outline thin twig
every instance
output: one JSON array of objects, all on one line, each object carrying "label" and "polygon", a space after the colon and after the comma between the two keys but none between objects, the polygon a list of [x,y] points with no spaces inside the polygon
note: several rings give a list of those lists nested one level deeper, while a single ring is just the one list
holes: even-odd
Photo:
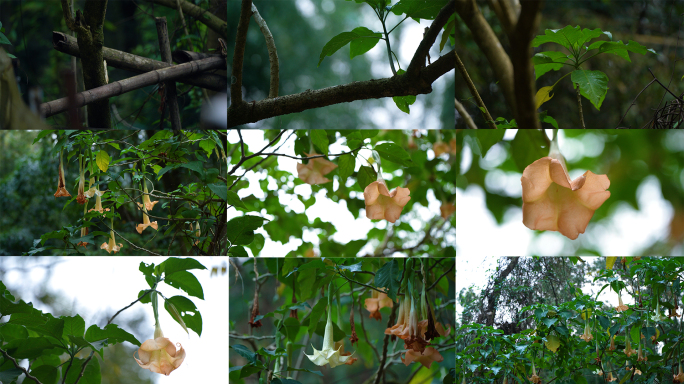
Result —
[{"label": "thin twig", "polygon": [[27,370],[21,366],[20,366],[18,362],[4,350],[0,348],[0,352],[4,357],[5,359],[9,360],[13,363],[15,367],[22,371],[26,376],[27,378],[32,380],[36,383],[38,384],[42,384],[38,379],[30,374],[29,374]]},{"label": "thin twig", "polygon": [[265,38],[266,44],[268,51],[270,66],[270,77],[269,98],[274,98],[278,96],[279,82],[279,64],[277,52],[273,37],[265,21],[259,13],[255,5],[252,2],[251,8],[255,22],[256,22]]},{"label": "thin twig", "polygon": [[577,85],[576,90],[578,106],[581,125],[582,129],[586,129],[586,128],[583,115],[583,111],[582,106],[580,89],[579,85]]},{"label": "thin twig", "polygon": [[446,276],[455,266],[455,262],[451,267],[434,282],[426,291],[429,291],[436,286],[439,281],[440,281],[442,277]]},{"label": "thin twig", "polygon": [[457,53],[454,51],[455,56],[456,60],[456,66],[459,70],[467,85],[469,89],[471,94],[475,99],[478,105],[485,117],[487,123],[490,128],[495,129],[497,128],[492,117],[489,113],[475,86],[470,78],[466,69],[463,63],[460,59]]},{"label": "thin twig", "polygon": [[455,108],[458,112],[461,117],[468,128],[473,129],[478,129],[474,122],[472,118],[463,105],[455,98],[454,100],[455,102]]}]

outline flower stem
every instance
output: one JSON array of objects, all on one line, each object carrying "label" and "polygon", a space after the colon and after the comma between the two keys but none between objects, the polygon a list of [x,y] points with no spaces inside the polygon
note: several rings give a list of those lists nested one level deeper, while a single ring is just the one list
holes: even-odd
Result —
[{"label": "flower stem", "polygon": [[576,90],[578,104],[580,120],[582,128],[585,129],[586,129],[586,127],[584,121],[582,106],[581,99],[580,89],[579,85],[577,85]]}]

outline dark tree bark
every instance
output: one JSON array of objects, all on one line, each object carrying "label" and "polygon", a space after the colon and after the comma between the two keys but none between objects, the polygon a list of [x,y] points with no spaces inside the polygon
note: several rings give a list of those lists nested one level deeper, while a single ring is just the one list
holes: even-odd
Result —
[{"label": "dark tree bark", "polygon": [[[104,42],[103,26],[106,12],[107,0],[86,0],[83,13],[79,9],[74,19],[69,7],[68,0],[61,0],[62,8],[67,27],[72,31],[76,32],[78,43],[81,53],[81,58],[83,69],[83,77],[86,90],[96,88],[107,84],[102,50]],[[111,128],[111,120],[108,99],[103,99],[88,105],[88,126],[95,128]]]},{"label": "dark tree bark", "polygon": [[519,262],[519,257],[508,257],[509,263],[505,269],[499,271],[498,275],[493,279],[483,293],[483,297],[486,301],[486,306],[482,312],[478,316],[476,323],[480,324],[484,324],[487,326],[493,326],[496,315],[496,306],[500,293],[501,285],[512,271],[516,268]]}]

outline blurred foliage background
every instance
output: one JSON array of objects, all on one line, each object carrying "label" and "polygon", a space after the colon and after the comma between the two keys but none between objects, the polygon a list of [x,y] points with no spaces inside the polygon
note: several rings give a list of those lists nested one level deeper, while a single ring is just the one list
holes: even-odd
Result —
[{"label": "blurred foliage background", "polygon": [[[60,0],[26,1],[12,0],[0,2],[0,21],[5,29],[5,33],[12,45],[3,45],[4,49],[18,57],[20,63],[14,74],[19,77],[18,84],[24,100],[28,105],[28,88],[41,87],[43,94],[43,103],[67,96],[62,71],[71,67],[71,56],[53,49],[52,31],[70,33],[64,20]],[[160,61],[158,37],[154,17],[166,17],[167,21],[171,50],[191,50],[189,43],[193,44],[195,51],[208,52],[208,28],[186,14],[185,18],[190,35],[185,35],[178,11],[147,1],[118,0],[108,2],[104,27],[104,46]],[[140,129],[159,128],[160,110],[160,97],[157,91],[158,85],[145,87],[110,99],[110,106],[115,105],[122,119]],[[181,113],[181,120],[185,129],[198,128],[203,95],[200,88],[177,83],[178,100]],[[109,83],[134,76],[139,74],[108,66]],[[49,125],[64,127],[68,124],[66,114],[59,114],[45,120]],[[205,9],[209,8],[210,0],[195,0],[195,4]],[[83,10],[84,0],[73,0],[75,10]],[[170,126],[167,107],[164,126]],[[127,128],[122,123],[113,126]],[[113,121],[118,122],[117,118],[112,114]]]},{"label": "blurred foliage background", "polygon": [[[259,178],[259,187],[265,196],[260,198],[246,191],[238,194],[247,207],[241,210],[248,214],[256,214],[271,219],[263,227],[267,238],[282,245],[305,239],[305,234],[313,233],[317,244],[305,240],[293,251],[288,254],[293,256],[316,255],[324,256],[405,255],[448,257],[456,255],[453,245],[455,222],[453,210],[444,218],[438,209],[426,209],[431,201],[443,204],[455,204],[454,173],[455,130],[448,130],[411,132],[394,130],[368,132],[365,147],[371,149],[380,142],[391,142],[406,150],[412,159],[414,166],[406,167],[386,160],[382,160],[382,172],[390,191],[397,187],[409,188],[411,200],[403,207],[401,218],[393,224],[385,220],[375,221],[367,234],[359,234],[356,228],[338,228],[332,224],[334,214],[307,209],[316,203],[319,192],[351,213],[355,219],[368,220],[362,212],[365,208],[363,190],[358,181],[361,166],[368,166],[364,157],[370,157],[370,151],[362,150],[356,161],[354,173],[342,184],[339,178],[339,167],[325,176],[334,182],[310,186],[311,194],[298,186],[308,186],[294,173],[284,170],[279,163],[285,158],[276,156],[264,157],[258,156],[244,162],[235,174],[229,174],[229,188],[232,188],[232,177],[241,175],[252,167],[248,174]],[[310,148],[309,133],[303,129],[284,133],[272,148],[294,143],[294,153],[281,150],[277,152],[303,158]],[[339,131],[325,130],[329,143],[341,145],[342,151],[331,150],[331,154],[351,151],[346,141],[358,132],[349,130]],[[239,143],[229,145],[230,164],[237,164],[240,160]],[[333,236],[337,231],[362,237],[345,243],[334,240]],[[444,153],[436,157],[433,148],[439,136],[441,142],[453,145]],[[255,186],[243,178],[231,190],[236,192]],[[256,256],[264,243],[262,234],[256,234],[263,239],[249,246]],[[304,212],[284,202],[290,199],[300,200],[304,207]],[[261,150],[262,146],[245,146],[245,156]],[[265,139],[272,140],[280,132],[273,130],[265,131]],[[284,252],[274,253],[263,252],[261,256],[285,256]],[[329,160],[339,164],[340,157],[330,157]],[[249,138],[251,131],[242,131],[243,137]],[[311,213],[322,216],[310,220]]]},{"label": "blurred foliage background", "polygon": [[[380,309],[382,320],[369,319],[369,311],[364,308],[365,298],[372,298],[369,289],[354,283],[354,302],[349,298],[350,285],[337,275],[335,282],[340,289],[341,319],[345,352],[353,352],[353,357],[360,359],[351,365],[342,365],[332,369],[328,366],[318,367],[300,353],[313,354],[312,347],[321,348],[323,331],[328,316],[324,313],[320,318],[314,335],[310,339],[307,332],[312,308],[321,300],[327,301],[327,286],[330,281],[331,272],[320,268],[303,270],[286,277],[294,268],[300,268],[319,259],[247,258],[231,258],[232,263],[228,275],[239,274],[240,278],[231,281],[229,295],[229,323],[231,347],[240,344],[252,351],[262,348],[274,349],[275,319],[289,318],[289,309],[283,318],[278,314],[261,319],[263,326],[252,329],[249,324],[255,287],[254,263],[260,276],[259,314],[265,315],[279,309],[291,307],[295,303],[309,306],[297,311],[299,328],[294,338],[295,350],[292,361],[299,367],[322,372],[323,377],[308,372],[290,372],[297,381],[304,383],[334,383],[339,384],[364,383],[373,376],[380,364],[374,348],[382,354],[384,334],[392,308],[385,307]],[[441,384],[447,371],[454,366],[453,348],[440,352],[444,359],[441,363],[433,363],[430,369],[422,368],[419,363],[403,364],[398,355],[386,360],[391,363],[386,369],[386,384]],[[453,270],[439,280],[436,286],[426,294],[436,321],[442,324],[446,330],[454,324],[455,308],[455,274]],[[374,274],[391,259],[384,258],[359,259],[349,258],[333,258],[324,260],[325,266],[361,264],[362,273],[345,273],[350,277],[365,284],[374,285]],[[455,260],[451,258],[425,259],[430,285],[454,266]],[[238,371],[233,371],[230,376],[232,384],[255,384],[259,382],[256,374],[239,380]],[[230,367],[245,365],[248,361],[231,348],[229,354]],[[350,316],[352,304],[355,327],[359,340],[353,347],[348,340],[351,334]],[[449,335],[434,339],[430,343],[442,345],[453,343],[454,328]],[[403,341],[397,338],[397,342],[389,340],[388,353],[403,349]],[[337,329],[337,303],[333,298],[332,312],[334,328]],[[420,267],[415,266],[416,277],[420,278]],[[293,288],[296,299],[293,303]],[[244,336],[243,340],[233,336]]]},{"label": "blurred foliage background", "polygon": [[[642,212],[646,207],[638,200],[644,196],[644,185],[656,185],[661,196],[672,208],[672,215],[658,218],[656,222],[652,221],[641,223],[645,231],[651,227],[663,228],[665,232],[647,238],[650,242],[633,255],[602,255],[607,256],[674,255],[673,252],[681,252],[684,239],[684,130],[559,130],[560,140],[560,150],[566,158],[571,180],[590,170],[596,174],[606,174],[610,180],[610,198],[596,211],[584,235],[574,242],[555,232],[534,231],[533,243],[537,242],[543,233],[557,234],[562,241],[562,250],[558,256],[601,255],[601,245],[608,239],[619,240],[612,236],[628,224],[620,222],[621,214],[628,211]],[[525,167],[540,158],[548,156],[548,136],[542,131],[518,130],[515,136],[502,140],[506,132],[500,129],[495,131],[461,131],[457,133],[457,153],[456,160],[457,178],[456,187],[463,191],[469,188],[479,188],[483,191],[487,210],[493,215],[499,227],[519,218],[509,210],[522,212],[522,188],[519,180]],[[472,151],[472,160],[467,165],[464,159],[464,144]],[[457,243],[467,240],[457,235]],[[456,223],[467,227],[468,221]]]},{"label": "blurred foliage background", "polygon": [[[373,50],[380,50],[379,58],[369,53],[349,59],[349,46],[344,47],[317,66],[322,49],[329,40],[339,34],[363,26],[375,31],[381,30],[381,24],[369,5],[352,1],[336,1],[285,0],[281,1],[258,1],[254,2],[273,35],[279,58],[280,80],[279,96],[361,81],[385,77],[372,74],[382,70],[390,71],[385,42],[381,40]],[[451,99],[454,93],[454,71],[450,71],[433,83],[433,92],[427,95],[419,95],[416,102],[410,107],[410,116],[399,110],[390,98],[364,100],[333,105],[269,119],[253,124],[255,128],[296,129],[321,128],[325,129],[412,128],[418,125],[425,130],[454,127],[454,111]],[[264,37],[256,23],[252,19],[248,30],[243,69],[243,99],[247,101],[264,99],[268,94],[270,74],[268,53]],[[410,33],[418,33],[421,39],[423,28],[430,25],[430,21],[422,20],[419,24],[409,18],[390,34],[391,49],[401,58],[404,50],[401,46],[402,40],[408,39],[408,25],[421,26]],[[228,0],[228,67],[231,67],[241,0]],[[402,19],[392,13],[387,20],[388,31]],[[441,52],[442,56],[453,48],[449,41]],[[400,61],[401,68],[406,69],[409,61]],[[433,62],[438,57],[431,53]]]},{"label": "blurred foliage background", "polygon": [[[619,121],[637,95],[653,78],[648,69],[677,95],[682,94],[681,78],[684,73],[676,61],[682,53],[683,42],[681,26],[684,1],[619,1],[601,0],[597,1],[546,1],[542,10],[541,22],[534,35],[543,35],[545,29],[560,29],[569,25],[612,32],[613,40],[627,43],[630,39],[656,51],[656,55],[649,53],[645,55],[630,53],[630,62],[610,54],[601,54],[583,64],[582,69],[604,71],[608,77],[608,92],[599,112],[587,99],[582,98],[584,118],[587,128],[617,128]],[[489,63],[478,47],[465,23],[457,16],[456,31],[462,38],[457,39],[456,49],[479,93],[493,118],[502,117],[509,121],[513,118],[498,87]],[[566,77],[554,89],[553,98],[540,108],[556,119],[561,129],[581,128],[576,95],[571,81]],[[652,119],[655,110],[674,98],[655,82],[640,95],[620,126],[632,128],[641,128]],[[456,97],[466,108],[478,126],[484,126],[485,122],[462,78],[458,75]],[[503,46],[510,54],[510,44],[496,16],[487,2],[478,2],[478,6]],[[536,81],[536,88],[551,86],[569,71],[569,67],[545,74]],[[554,50],[568,53],[564,48],[556,44],[545,44],[533,49],[533,53]],[[456,121],[457,128],[466,128],[461,118]],[[599,40],[608,40],[604,35]]]},{"label": "blurred foliage background", "polygon": [[[0,255],[21,255],[29,251],[45,233],[58,230],[67,225],[75,225],[77,221],[83,217],[83,207],[75,202],[65,206],[68,199],[58,199],[53,196],[57,187],[59,162],[59,155],[50,155],[54,145],[54,134],[32,144],[40,131],[0,131]],[[159,232],[152,230],[138,234],[134,227],[141,222],[140,213],[129,204],[124,204],[117,211],[121,216],[121,220],[116,220],[117,233],[125,233],[130,241],[145,248],[168,251],[173,255],[185,255],[192,251],[191,245],[177,239],[170,248],[171,236],[163,236],[162,226],[167,222],[159,219]],[[180,168],[169,171],[159,180],[153,180],[158,190],[171,192],[177,189],[181,184],[186,185],[199,181],[193,172]],[[64,155],[64,166],[67,188],[74,198],[77,194],[79,172],[77,156],[74,156],[69,163]],[[114,140],[130,136],[125,140],[134,145],[140,144],[154,135],[157,131],[111,131],[106,135]],[[117,243],[125,243],[120,254],[129,255],[147,255],[145,251],[137,250],[117,236]],[[87,253],[94,255],[109,255],[98,247],[105,241],[105,237],[100,236],[96,238],[96,246],[88,245]],[[226,169],[224,164],[211,155],[208,161],[211,166],[221,169]],[[132,182],[130,175],[125,175],[122,184],[129,188]],[[89,208],[94,207],[94,200],[90,199]],[[92,227],[90,233],[98,229]],[[59,240],[47,240],[54,243]]]}]

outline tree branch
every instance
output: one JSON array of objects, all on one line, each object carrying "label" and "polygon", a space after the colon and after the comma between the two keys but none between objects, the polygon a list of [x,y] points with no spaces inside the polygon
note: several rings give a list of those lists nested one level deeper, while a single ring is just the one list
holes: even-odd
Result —
[{"label": "tree branch", "polygon": [[479,107],[483,109],[486,121],[486,122],[491,129],[496,129],[493,119],[480,96],[475,86],[470,78],[464,65],[460,59],[457,53],[455,51],[456,62],[456,66],[459,70],[467,85],[469,89],[471,94],[475,99]]},{"label": "tree branch", "polygon": [[456,99],[455,100],[455,108],[463,119],[467,127],[471,129],[478,129],[474,122],[472,118],[463,105]]},{"label": "tree branch", "polygon": [[431,84],[438,78],[455,67],[454,51],[451,51],[420,71],[418,75],[418,81],[405,74],[395,76],[378,80],[374,79],[325,88],[313,91],[309,90],[297,94],[284,96],[248,103],[238,103],[233,100],[233,104],[228,108],[228,128],[259,121],[269,118],[342,103],[366,99],[425,94],[432,92]]},{"label": "tree branch", "polygon": [[451,0],[447,5],[442,8],[431,25],[415,52],[407,69],[406,72],[410,77],[418,77],[420,70],[425,64],[425,59],[429,52],[430,48],[434,43],[438,35],[448,20],[454,13],[456,0]]},{"label": "tree branch", "polygon": [[[242,74],[246,41],[246,36],[248,31],[249,23],[252,11],[252,0],[242,0],[240,17],[237,28],[236,41],[234,49],[231,83],[231,107],[236,105],[239,106],[243,104],[242,91]],[[230,122],[230,117],[228,119]]]},{"label": "tree branch", "polygon": [[[227,39],[227,22],[222,20],[210,12],[185,0],[180,0],[181,7],[184,14],[191,16],[202,23],[225,39]],[[149,2],[153,2],[172,9],[177,9],[177,4],[176,0],[145,0]]]},{"label": "tree branch", "polygon": [[277,52],[273,36],[270,31],[264,19],[262,18],[254,4],[252,4],[252,10],[254,19],[264,36],[269,56],[270,68],[270,77],[269,98],[274,98],[278,96],[279,82],[279,64]]},{"label": "tree branch", "polygon": [[37,378],[29,374],[27,370],[18,364],[18,362],[4,350],[0,348],[0,351],[6,360],[10,360],[14,365],[14,366],[20,370],[25,374],[27,378],[32,380],[36,383],[38,384],[42,384]]}]

